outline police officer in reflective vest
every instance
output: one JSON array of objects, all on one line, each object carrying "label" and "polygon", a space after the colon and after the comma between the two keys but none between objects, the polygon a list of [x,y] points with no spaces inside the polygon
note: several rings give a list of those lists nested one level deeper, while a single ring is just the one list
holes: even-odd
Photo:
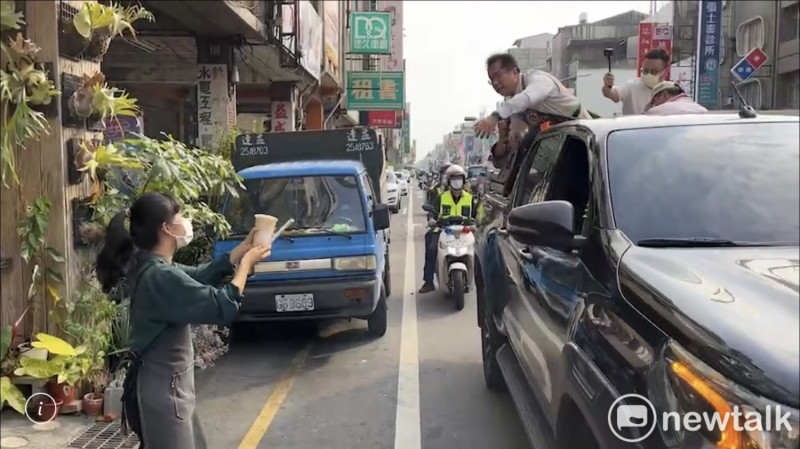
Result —
[{"label": "police officer in reflective vest", "polygon": [[[467,174],[463,167],[456,165],[450,165],[445,174],[445,180],[447,188],[440,196],[438,200],[439,206],[438,220],[454,216],[463,216],[475,219],[478,207],[476,199],[469,193],[464,190]],[[440,229],[436,226],[437,220],[431,217],[428,223],[430,228],[425,236],[425,256],[423,277],[424,285],[419,289],[419,293],[426,293],[435,290],[433,280],[435,271]]]}]

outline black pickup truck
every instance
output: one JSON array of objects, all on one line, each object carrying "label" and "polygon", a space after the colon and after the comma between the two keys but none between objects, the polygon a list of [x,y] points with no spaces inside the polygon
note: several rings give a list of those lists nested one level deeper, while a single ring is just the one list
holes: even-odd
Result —
[{"label": "black pickup truck", "polygon": [[[535,449],[690,448],[800,448],[800,306],[800,257],[798,245],[800,202],[798,117],[783,116],[736,117],[733,113],[658,117],[637,116],[566,122],[541,133],[526,153],[509,197],[490,192],[484,198],[485,216],[478,225],[475,276],[486,385],[492,390],[508,390]],[[690,411],[730,417],[738,409],[766,415],[777,408],[787,414],[786,427],[748,431],[730,424],[714,429],[671,426],[667,416],[685,417]]]}]

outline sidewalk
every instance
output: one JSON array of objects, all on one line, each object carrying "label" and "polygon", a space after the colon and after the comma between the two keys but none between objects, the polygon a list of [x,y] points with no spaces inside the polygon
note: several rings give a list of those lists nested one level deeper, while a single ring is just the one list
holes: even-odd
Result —
[{"label": "sidewalk", "polygon": [[[45,424],[34,424],[25,417],[11,410],[4,410],[0,415],[0,449],[22,448],[27,449],[60,449],[67,448],[90,449],[133,449],[139,446],[117,432],[119,425],[118,421],[113,423],[95,422],[94,418],[83,415],[62,415],[55,420]],[[72,444],[68,445],[82,435],[86,435]]]}]

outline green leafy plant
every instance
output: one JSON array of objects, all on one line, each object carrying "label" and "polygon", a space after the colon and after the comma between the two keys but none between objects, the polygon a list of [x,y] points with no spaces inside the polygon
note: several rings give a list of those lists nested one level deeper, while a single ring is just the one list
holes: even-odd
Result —
[{"label": "green leafy plant", "polygon": [[92,75],[83,74],[83,83],[72,95],[69,99],[68,106],[73,115],[83,118],[95,117],[102,120],[115,119],[119,116],[129,116],[134,117],[142,113],[135,98],[131,98],[124,90],[110,86],[106,83],[104,74],[97,72]]},{"label": "green leafy plant", "polygon": [[65,301],[67,316],[60,327],[69,339],[80,347],[86,347],[85,358],[90,361],[85,373],[87,379],[92,385],[95,392],[100,393],[105,386],[104,373],[106,373],[106,357],[112,345],[112,327],[117,310],[115,304],[98,286],[91,266],[87,265],[83,270],[82,279],[75,292]]},{"label": "green leafy plant", "polygon": [[[37,107],[49,105],[60,93],[37,58],[41,48],[31,41],[23,38],[22,33],[18,33],[8,44],[0,41],[0,48],[7,61],[0,74],[0,100],[2,104],[2,123],[0,127],[0,161],[2,165],[2,183],[7,186],[9,178],[17,185],[19,181],[15,168],[17,147],[23,147],[28,141],[48,132],[48,122],[43,112],[36,110]],[[21,13],[16,12],[13,1],[3,0],[2,5],[2,31],[19,30],[24,23]]]},{"label": "green leafy plant", "polygon": [[97,172],[99,168],[121,167],[122,168],[141,168],[141,164],[133,158],[127,156],[118,150],[116,146],[112,143],[106,144],[100,144],[90,141],[83,141],[80,146],[80,151],[76,160],[77,170],[88,172],[92,180],[97,181],[98,179]]},{"label": "green leafy plant", "polygon": [[94,204],[94,219],[104,225],[108,223],[113,215],[124,208],[129,207],[134,199],[147,192],[169,192],[182,206],[182,213],[193,221],[198,228],[208,228],[218,235],[227,236],[230,230],[230,226],[222,214],[210,207],[204,199],[213,196],[222,196],[228,193],[238,195],[238,188],[242,187],[241,181],[229,160],[211,152],[190,147],[168,135],[164,140],[153,139],[138,134],[136,138],[127,140],[117,148],[122,155],[135,161],[139,167],[127,170],[128,176],[136,182],[127,193],[115,187],[121,185],[117,174],[109,170],[106,190]]},{"label": "green leafy plant", "polygon": [[[32,270],[31,281],[28,292],[28,299],[31,303],[34,313],[38,310],[40,305],[37,297],[40,292],[46,292],[54,306],[61,300],[57,286],[63,283],[63,275],[54,267],[65,262],[64,256],[54,248],[47,246],[46,238],[52,204],[46,197],[40,196],[26,208],[26,212],[18,224],[17,231],[20,238],[20,255],[26,264],[32,264]],[[52,308],[49,315],[55,315],[55,308]]]},{"label": "green leafy plant", "polygon": [[19,367],[15,369],[14,374],[18,376],[28,376],[39,379],[54,379],[57,383],[74,386],[91,370],[92,358],[85,346],[74,347],[63,339],[44,333],[39,333],[35,335],[38,341],[31,342],[33,347],[46,349],[54,357],[44,360],[25,356],[19,358]]},{"label": "green leafy plant", "polygon": [[0,342],[0,357],[2,357],[2,362],[0,365],[0,407],[7,403],[14,409],[21,414],[25,412],[25,398],[21,391],[11,382],[10,376],[18,365],[19,356],[19,352],[14,344],[19,332],[23,320],[29,309],[27,307],[13,325],[8,325],[2,328]]},{"label": "green leafy plant", "polygon": [[16,11],[15,2],[8,0],[2,0],[0,3],[0,27],[4,30],[19,30],[25,23],[23,13]]},{"label": "green leafy plant", "polygon": [[73,24],[76,32],[85,38],[90,40],[96,33],[104,37],[112,38],[122,35],[127,30],[133,38],[136,34],[132,24],[139,20],[145,19],[152,22],[154,18],[150,12],[138,5],[123,7],[117,3],[105,5],[95,1],[84,1],[80,9],[73,19]]}]

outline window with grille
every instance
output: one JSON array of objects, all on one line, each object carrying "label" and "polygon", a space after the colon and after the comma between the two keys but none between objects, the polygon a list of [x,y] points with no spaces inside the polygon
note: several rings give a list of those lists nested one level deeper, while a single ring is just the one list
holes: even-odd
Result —
[{"label": "window with grille", "polygon": [[766,34],[766,27],[763,17],[757,16],[741,23],[736,30],[736,49],[737,53],[741,58],[748,54],[754,48],[763,48]]},{"label": "window with grille", "polygon": [[763,108],[763,87],[761,81],[758,79],[750,79],[738,85],[739,90],[747,103],[755,109],[758,110]]}]

